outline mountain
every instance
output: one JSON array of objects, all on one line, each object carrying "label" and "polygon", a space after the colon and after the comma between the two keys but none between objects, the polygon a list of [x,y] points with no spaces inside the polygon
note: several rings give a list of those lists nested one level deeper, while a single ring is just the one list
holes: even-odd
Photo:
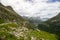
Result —
[{"label": "mountain", "polygon": [[58,35],[59,36],[59,40],[60,40],[60,12],[58,15],[54,17],[47,21],[47,25],[48,23],[51,27],[52,33],[54,33]]},{"label": "mountain", "polygon": [[14,9],[9,6],[7,6],[7,7],[3,5],[0,3],[0,40],[58,40],[57,37],[57,35],[49,33],[50,32],[46,32],[42,30],[40,30],[36,28],[34,28],[34,25],[30,23],[28,23],[30,22],[26,20],[16,13],[14,10],[12,10]]},{"label": "mountain", "polygon": [[[24,23],[29,24],[29,22],[24,19],[19,15],[15,12],[14,11],[10,6],[4,7],[6,6],[3,6],[0,2],[0,18],[1,20],[2,18],[1,23],[3,19],[4,22],[15,22],[20,25],[23,25]],[[1,5],[2,5],[2,6],[1,7]]]},{"label": "mountain", "polygon": [[[21,17],[22,16],[20,16],[15,12],[13,10],[9,10],[12,9],[10,6],[8,10],[8,7],[4,7],[2,4],[2,7],[0,3],[0,18],[2,18],[7,21],[11,21],[16,20],[14,21],[19,22],[19,20],[24,21],[23,17],[22,19]],[[4,10],[3,11],[3,9],[4,9]],[[8,13],[9,13],[9,14],[8,15]]]},{"label": "mountain", "polygon": [[[7,6],[3,6],[0,2],[0,40],[19,40],[15,37],[18,36],[16,37],[24,36],[23,33],[28,31],[28,29],[32,29],[32,25],[27,21],[24,19],[19,15],[9,6],[5,7]],[[22,31],[21,33],[19,32]],[[20,37],[20,39],[21,39],[21,38]]]},{"label": "mountain", "polygon": [[58,15],[52,18],[45,22],[48,24],[52,27],[53,27],[52,30],[54,29],[54,32],[57,32],[57,34],[60,34],[60,12]]},{"label": "mountain", "polygon": [[58,15],[44,22],[43,23],[38,25],[38,27],[41,31],[42,30],[55,34],[58,35],[58,39],[60,40],[60,12]]},{"label": "mountain", "polygon": [[27,17],[23,16],[23,18],[30,22],[30,23],[35,25],[36,26],[41,23],[44,22],[38,17]]}]

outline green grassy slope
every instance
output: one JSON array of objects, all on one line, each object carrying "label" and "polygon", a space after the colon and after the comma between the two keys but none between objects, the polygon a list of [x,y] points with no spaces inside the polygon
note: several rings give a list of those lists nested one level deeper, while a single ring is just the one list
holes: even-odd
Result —
[{"label": "green grassy slope", "polygon": [[57,40],[57,36],[55,34],[51,34],[47,32],[43,31],[42,31],[38,29],[33,30],[33,25],[32,25],[27,21],[24,19],[19,15],[15,12],[13,10],[10,6],[7,7],[3,6],[0,2],[0,40]]}]

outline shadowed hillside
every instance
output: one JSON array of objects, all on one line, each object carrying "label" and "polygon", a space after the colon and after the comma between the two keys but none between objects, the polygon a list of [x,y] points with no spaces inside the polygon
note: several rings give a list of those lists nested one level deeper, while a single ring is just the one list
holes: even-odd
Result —
[{"label": "shadowed hillside", "polygon": [[41,30],[46,31],[50,33],[52,33],[58,35],[58,39],[60,40],[60,12],[58,15],[48,20],[43,23],[38,25],[38,28]]}]

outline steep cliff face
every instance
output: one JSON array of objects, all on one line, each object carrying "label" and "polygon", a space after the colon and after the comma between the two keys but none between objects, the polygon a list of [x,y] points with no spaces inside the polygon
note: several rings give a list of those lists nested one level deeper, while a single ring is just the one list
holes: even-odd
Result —
[{"label": "steep cliff face", "polygon": [[54,34],[51,35],[50,33],[43,31],[42,31],[38,29],[34,29],[34,25],[30,24],[29,22],[24,19],[19,15],[15,12],[14,11],[10,6],[4,7],[6,6],[3,6],[0,2],[0,40],[57,40],[57,36]]}]

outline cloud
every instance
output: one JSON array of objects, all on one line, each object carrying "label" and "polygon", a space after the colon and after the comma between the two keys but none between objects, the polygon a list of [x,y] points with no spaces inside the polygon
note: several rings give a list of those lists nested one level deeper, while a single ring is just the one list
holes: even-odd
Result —
[{"label": "cloud", "polygon": [[48,0],[48,2],[60,2],[60,0]]},{"label": "cloud", "polygon": [[[50,18],[56,16],[60,11],[60,2],[49,3],[50,1],[52,0],[1,0],[2,3],[7,6],[8,5],[12,6],[15,11],[22,16],[35,17],[48,18]],[[48,1],[49,1],[49,2],[48,2]]]}]

